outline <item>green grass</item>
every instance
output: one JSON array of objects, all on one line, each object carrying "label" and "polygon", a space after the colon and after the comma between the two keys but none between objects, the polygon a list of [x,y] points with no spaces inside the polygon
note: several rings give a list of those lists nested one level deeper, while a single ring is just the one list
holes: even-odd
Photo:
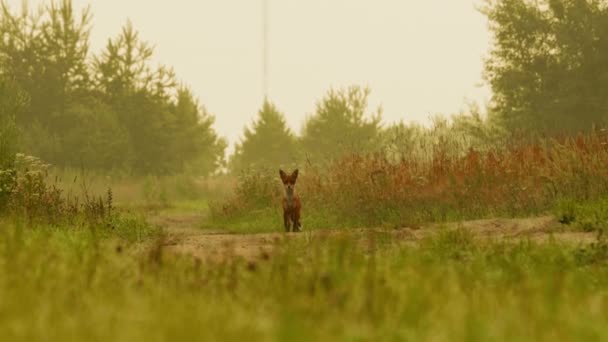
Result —
[{"label": "green grass", "polygon": [[[218,215],[203,223],[203,228],[220,229],[235,233],[247,234],[256,233],[283,232],[284,228],[282,207],[279,204],[260,209],[253,209],[240,212],[236,215],[224,216],[226,215]],[[312,231],[326,229],[363,228],[360,221],[344,219],[339,219],[336,213],[328,208],[326,209],[316,209],[308,211],[303,209],[301,222],[303,230]]]},{"label": "green grass", "polygon": [[564,199],[559,201],[554,210],[555,216],[564,224],[573,226],[580,230],[589,232],[592,231],[598,231],[605,233],[608,229],[608,198],[603,198],[591,201],[576,201],[569,199]]},{"label": "green grass", "polygon": [[[284,340],[398,340],[471,341],[606,340],[608,336],[608,249],[603,241],[585,248],[553,242],[542,244],[525,241],[517,243],[477,240],[466,229],[446,230],[417,244],[405,244],[390,235],[374,232],[328,237],[303,234],[301,239],[289,239],[267,260],[248,262],[235,258],[215,265],[194,258],[173,256],[162,249],[162,234],[149,229],[139,240],[119,235],[100,236],[89,230],[70,227],[30,227],[4,222],[0,226],[0,336],[3,341],[22,340],[158,341],[227,340],[241,341]],[[122,230],[133,230],[127,224]]]},{"label": "green grass", "polygon": [[[568,199],[556,199],[555,204],[551,210],[537,212],[529,215],[517,215],[507,212],[488,212],[475,215],[464,215],[454,210],[438,208],[429,205],[424,209],[410,215],[403,215],[390,207],[378,207],[374,215],[370,217],[369,212],[348,214],[339,211],[331,205],[306,209],[302,210],[302,223],[305,230],[338,229],[380,227],[388,228],[411,227],[421,226],[430,223],[445,223],[499,217],[521,218],[548,215],[553,215],[561,222],[574,230],[589,232],[594,231],[606,232],[608,228],[608,198],[602,197],[597,199],[584,201]],[[204,228],[220,228],[237,233],[279,232],[283,230],[282,212],[279,203],[271,207],[266,205],[266,209],[258,209],[240,210],[228,215],[220,214],[212,215],[210,220],[204,223]]]},{"label": "green grass", "polygon": [[220,217],[210,221],[206,221],[202,223],[202,229],[221,229],[229,232],[246,234],[251,233],[282,232],[284,230],[282,213],[278,207],[276,208],[270,208],[246,211],[237,217]]},{"label": "green grass", "polygon": [[62,189],[64,193],[73,196],[81,195],[85,191],[91,195],[106,195],[110,188],[112,192],[114,203],[121,208],[136,211],[144,210],[161,212],[166,211],[172,213],[191,211],[204,211],[208,209],[208,203],[210,199],[217,200],[225,198],[232,188],[231,181],[225,177],[203,178],[187,174],[180,174],[168,176],[156,176],[139,177],[110,173],[105,173],[93,171],[84,171],[69,169],[52,169],[50,180],[54,180],[57,186]]},{"label": "green grass", "polygon": [[208,215],[209,209],[209,205],[207,199],[187,200],[185,199],[183,200],[174,201],[162,208],[156,210],[157,214],[162,215],[200,215],[204,216]]}]

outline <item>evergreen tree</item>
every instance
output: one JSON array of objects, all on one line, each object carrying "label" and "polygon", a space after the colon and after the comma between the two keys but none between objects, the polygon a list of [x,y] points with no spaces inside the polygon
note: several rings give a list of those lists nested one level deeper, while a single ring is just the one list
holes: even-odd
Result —
[{"label": "evergreen tree", "polygon": [[118,101],[122,98],[143,91],[155,97],[165,99],[170,95],[170,91],[175,89],[177,84],[173,70],[162,65],[155,69],[150,66],[154,50],[150,44],[140,39],[139,34],[133,27],[130,20],[123,28],[119,36],[114,39],[109,39],[103,52],[94,59],[93,66],[97,88],[112,101]]},{"label": "evergreen tree", "polygon": [[87,59],[89,44],[88,40],[91,27],[91,15],[87,8],[77,18],[70,0],[64,0],[58,3],[53,1],[38,12],[29,12],[26,1],[22,13],[13,15],[5,1],[0,2],[2,13],[0,20],[0,31],[4,39],[0,40],[0,51],[3,73],[15,79],[19,86],[31,96],[29,109],[20,119],[28,123],[38,121],[55,130],[62,127],[53,127],[53,113],[61,112],[75,95],[81,96],[81,91],[88,89]]},{"label": "evergreen tree", "polygon": [[[25,95],[18,87],[14,81],[4,76],[0,76],[0,170],[10,169],[13,166],[15,155],[18,151],[19,131],[16,122],[16,118],[22,114],[23,110],[27,108],[28,101]],[[0,187],[2,184],[2,176],[0,176]]]},{"label": "evergreen tree", "polygon": [[236,144],[234,154],[231,159],[230,164],[230,168],[234,173],[244,169],[255,168],[276,168],[293,164],[298,161],[298,154],[295,137],[287,125],[283,114],[272,103],[265,101],[262,108],[258,112],[257,118],[253,123],[251,128],[245,127],[242,138],[240,143]]},{"label": "evergreen tree", "polygon": [[372,113],[367,113],[369,89],[356,86],[352,86],[346,89],[330,89],[326,95],[317,105],[315,114],[306,121],[303,131],[302,143],[307,154],[312,158],[319,161],[338,158],[348,153],[365,153],[373,150],[378,146],[381,123],[381,110],[379,109]]},{"label": "evergreen tree", "polygon": [[171,173],[183,171],[187,167],[198,167],[201,174],[212,173],[223,161],[225,142],[217,136],[212,127],[214,120],[194,99],[190,91],[179,88],[173,70],[164,66],[154,68],[150,67],[153,50],[148,43],[140,39],[139,34],[128,22],[117,37],[109,40],[105,50],[97,57],[89,57],[89,37],[92,16],[88,7],[78,14],[74,12],[71,0],[52,0],[35,12],[30,11],[26,0],[20,12],[12,13],[5,0],[0,0],[0,77],[15,80],[15,87],[23,90],[29,100],[29,106],[16,117],[16,125],[21,131],[24,151],[57,165],[109,169],[122,168],[140,173]]},{"label": "evergreen tree", "polygon": [[196,170],[199,174],[208,175],[224,164],[224,155],[227,144],[222,138],[218,137],[212,126],[215,120],[213,116],[208,113],[205,108],[201,106],[192,93],[188,88],[182,87],[178,91],[177,100],[173,110],[175,118],[173,122],[172,130],[174,131],[172,146],[176,160],[173,162],[181,169],[188,168]]}]

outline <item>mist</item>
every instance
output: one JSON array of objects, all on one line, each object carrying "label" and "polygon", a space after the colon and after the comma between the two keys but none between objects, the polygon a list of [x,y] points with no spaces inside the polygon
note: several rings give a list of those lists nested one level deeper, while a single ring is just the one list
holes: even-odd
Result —
[{"label": "mist", "polygon": [[[486,102],[489,98],[489,88],[482,82],[483,56],[487,51],[490,37],[486,19],[477,9],[479,1],[449,1],[434,0],[421,2],[388,0],[326,1],[268,0],[269,99],[284,111],[289,126],[298,133],[306,116],[314,113],[316,101],[330,88],[357,84],[371,87],[370,104],[384,107],[384,120],[389,123],[399,121],[428,123],[430,114],[453,114],[463,109],[468,101]],[[191,86],[194,93],[215,117],[218,134],[227,138],[231,146],[239,140],[244,126],[251,123],[263,101],[262,66],[262,1],[239,0],[217,1],[188,1],[106,0],[102,1],[74,0],[75,8],[91,5],[93,20],[90,48],[94,54],[102,50],[108,39],[117,35],[128,19],[140,33],[142,39],[151,43],[155,49],[153,60],[173,67],[181,81]],[[22,0],[8,0],[8,4],[17,10]]]},{"label": "mist", "polygon": [[347,341],[608,340],[608,55],[608,0],[480,0],[476,1],[340,0],[172,0],[32,0],[0,0],[0,336],[3,341],[127,340],[160,341]]}]

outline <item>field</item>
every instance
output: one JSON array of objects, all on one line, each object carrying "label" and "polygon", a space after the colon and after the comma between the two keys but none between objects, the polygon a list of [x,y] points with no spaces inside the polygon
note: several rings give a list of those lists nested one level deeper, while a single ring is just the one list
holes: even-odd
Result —
[{"label": "field", "polygon": [[0,333],[4,340],[243,340],[379,340],[604,340],[607,336],[608,274],[606,264],[608,245],[595,234],[566,230],[551,218],[479,221],[408,229],[331,230],[287,235],[281,233],[253,234],[229,234],[195,229],[190,224],[193,216],[154,217],[167,225],[164,232],[149,232],[128,238],[109,237],[101,238],[92,231],[60,227],[32,227],[3,223],[0,256],[4,275],[0,283]]},{"label": "field", "polygon": [[[481,152],[473,164],[471,154],[446,156],[442,162],[450,167],[436,169],[436,162],[416,164],[416,177],[407,176],[405,162],[380,162],[377,156],[350,157],[325,171],[305,170],[298,186],[306,205],[303,233],[283,234],[274,190],[277,180],[261,171],[233,182],[194,179],[186,176],[137,180],[76,176],[70,170],[48,177],[45,172],[28,172],[16,182],[19,195],[9,198],[9,210],[0,223],[0,335],[5,341],[58,340],[279,340],[422,340],[443,341],[466,340],[605,340],[608,336],[608,241],[605,237],[608,208],[602,164],[607,154],[598,135],[532,148],[516,155],[512,150]],[[371,182],[359,176],[370,168],[390,176],[386,182]],[[511,165],[506,173],[487,160],[490,153],[504,166]],[[319,182],[331,188],[318,192],[312,190]],[[402,192],[393,186],[398,182],[412,191]],[[463,178],[450,181],[443,177],[450,173]],[[493,192],[478,192],[487,186]],[[356,161],[357,167],[344,167]]]},{"label": "field", "polygon": [[[185,1],[178,5],[132,1],[127,5],[85,0],[0,0],[0,341],[608,341],[608,0],[473,0],[433,6],[425,2],[302,2],[298,8],[271,1],[246,2],[263,10],[235,13],[216,1]],[[282,203],[298,203],[291,197],[293,184],[302,204],[302,233],[285,232]],[[129,17],[122,27],[111,27]],[[368,84],[344,84],[349,80]]]}]

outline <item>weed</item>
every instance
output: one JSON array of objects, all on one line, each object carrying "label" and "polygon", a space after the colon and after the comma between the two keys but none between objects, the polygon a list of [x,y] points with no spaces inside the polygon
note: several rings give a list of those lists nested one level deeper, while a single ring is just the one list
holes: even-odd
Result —
[{"label": "weed", "polygon": [[[558,217],[565,222],[572,221],[572,209],[561,199],[568,198],[571,202],[590,201],[608,197],[608,172],[605,166],[608,162],[608,138],[601,133],[593,132],[571,138],[547,139],[534,142],[523,140],[498,148],[473,149],[470,145],[463,151],[458,145],[452,146],[453,140],[440,139],[434,144],[426,147],[425,153],[405,154],[398,158],[383,153],[367,154],[351,154],[322,167],[309,166],[303,169],[298,185],[303,204],[303,225],[315,228],[342,226],[352,227],[419,224],[425,222],[440,222],[498,216],[521,216],[545,214],[557,207],[565,216]],[[252,213],[269,214],[258,210],[277,205],[279,184],[275,172],[265,171],[239,175],[233,198],[214,205],[212,213],[216,221],[227,222],[254,221],[269,221]],[[585,224],[593,230],[603,219],[598,217]]]},{"label": "weed", "polygon": [[2,224],[0,228],[0,268],[4,276],[0,280],[0,335],[9,340],[57,340],[72,339],[117,340],[127,339],[218,340],[271,340],[295,336],[304,340],[464,340],[475,339],[532,341],[560,339],[585,341],[589,335],[601,340],[608,337],[606,308],[608,281],[605,245],[594,245],[583,252],[577,247],[552,243],[537,244],[526,241],[510,243],[475,240],[465,229],[445,230],[416,246],[372,234],[310,237],[315,240],[290,239],[269,256],[247,261],[233,257],[217,263],[165,252],[162,234],[145,240],[143,245],[93,237],[90,230],[19,228]]},{"label": "weed", "polygon": [[587,232],[597,231],[604,232],[608,231],[608,199],[604,198],[600,198],[592,201],[586,201],[562,200],[558,202],[554,213],[561,223],[575,227],[580,230]]}]

